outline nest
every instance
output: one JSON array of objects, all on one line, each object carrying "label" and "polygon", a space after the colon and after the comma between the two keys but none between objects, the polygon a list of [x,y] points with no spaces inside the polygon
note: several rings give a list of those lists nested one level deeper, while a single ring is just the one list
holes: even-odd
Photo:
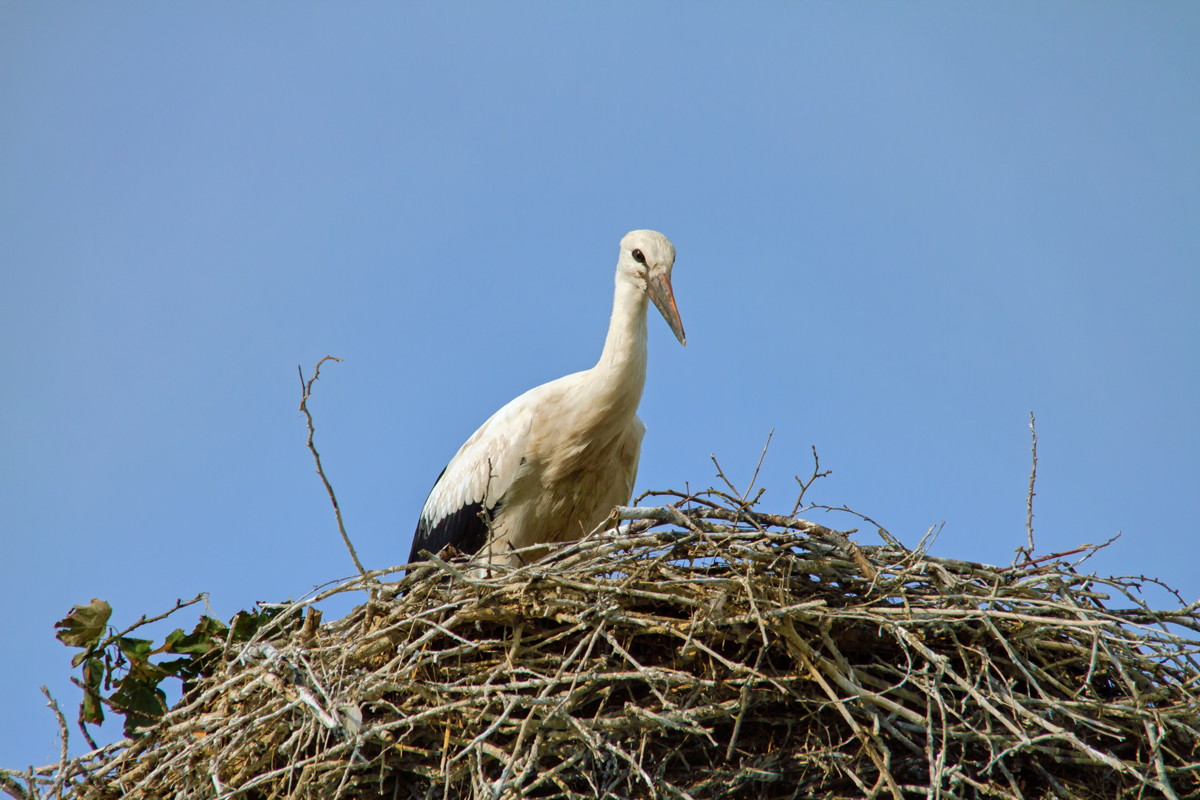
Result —
[{"label": "nest", "polygon": [[[891,544],[857,547],[842,534],[805,521],[690,498],[687,505],[622,510],[627,528],[563,545],[538,562],[512,570],[434,557],[394,584],[380,579],[404,568],[367,574],[287,606],[247,644],[226,647],[214,669],[144,735],[41,770],[10,774],[3,785],[14,795],[91,798],[586,798],[1087,797],[1196,796],[1200,791],[1200,673],[1190,632],[1200,631],[1199,603],[1159,612],[1140,602],[1135,581],[1082,574],[1060,557],[1002,568],[939,558]],[[371,600],[340,620],[320,625],[311,605],[336,593],[369,591]]]}]

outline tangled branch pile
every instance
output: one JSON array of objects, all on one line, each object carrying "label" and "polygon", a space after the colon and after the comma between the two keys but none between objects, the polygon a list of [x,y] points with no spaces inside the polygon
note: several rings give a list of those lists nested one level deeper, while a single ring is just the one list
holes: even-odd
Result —
[{"label": "tangled branch pile", "polygon": [[[1200,631],[1199,604],[1156,612],[1137,599],[1135,582],[1080,574],[1061,558],[1002,568],[938,558],[893,545],[859,548],[842,534],[811,523],[691,498],[688,508],[625,509],[626,529],[568,544],[532,566],[483,570],[436,558],[395,584],[378,582],[384,571],[342,583],[309,600],[288,605],[247,644],[227,647],[215,669],[145,734],[60,765],[6,779],[7,791],[27,797],[133,798],[760,797],[1185,797],[1200,794],[1200,678],[1195,643],[1177,632]],[[373,599],[342,619],[321,626],[309,606],[336,593],[365,590]]]}]

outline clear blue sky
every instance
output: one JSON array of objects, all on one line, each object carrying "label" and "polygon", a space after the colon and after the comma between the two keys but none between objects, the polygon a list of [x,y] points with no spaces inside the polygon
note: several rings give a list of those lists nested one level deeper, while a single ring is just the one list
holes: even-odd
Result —
[{"label": "clear blue sky", "polygon": [[[305,445],[296,368],[336,354],[316,391],[317,439],[361,557],[373,568],[403,561],[423,498],[450,454],[493,410],[529,387],[593,364],[605,336],[618,238],[634,227],[662,230],[678,247],[674,284],[689,343],[681,349],[662,320],[653,317],[640,488],[703,487],[715,481],[710,452],[744,485],[771,428],[777,431],[760,478],[768,510],[789,511],[812,444],[834,474],[812,490],[816,501],[863,510],[910,544],[944,519],[935,554],[1007,564],[1024,539],[1030,410],[1039,416],[1040,460],[1035,522],[1039,553],[1125,535],[1091,563],[1098,572],[1160,575],[1192,601],[1200,596],[1195,502],[1200,476],[1200,7],[1194,3],[424,4],[6,3],[0,5],[0,702],[0,766],[48,762],[57,752],[57,727],[37,688],[46,682],[73,720],[79,694],[67,681],[71,652],[53,639],[52,622],[93,596],[111,601],[119,625],[205,590],[221,618],[260,600],[277,601],[353,571]],[[854,520],[818,515],[818,522],[854,528]]]}]

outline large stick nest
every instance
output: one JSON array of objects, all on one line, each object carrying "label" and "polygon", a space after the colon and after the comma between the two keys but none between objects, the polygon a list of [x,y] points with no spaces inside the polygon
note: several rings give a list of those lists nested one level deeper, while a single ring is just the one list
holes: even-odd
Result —
[{"label": "large stick nest", "polygon": [[[938,558],[897,546],[858,547],[836,532],[805,521],[693,501],[690,508],[625,509],[626,529],[569,543],[531,566],[486,569],[435,557],[397,583],[379,582],[390,570],[343,582],[306,601],[290,604],[246,646],[227,647],[215,669],[143,736],[25,776],[27,797],[137,798],[760,797],[1185,797],[1200,794],[1200,674],[1189,632],[1200,631],[1197,604],[1163,612],[1139,601],[1135,581],[1083,575],[1061,558],[1002,568]],[[342,619],[319,626],[308,607],[336,593],[367,590],[372,599]]]}]

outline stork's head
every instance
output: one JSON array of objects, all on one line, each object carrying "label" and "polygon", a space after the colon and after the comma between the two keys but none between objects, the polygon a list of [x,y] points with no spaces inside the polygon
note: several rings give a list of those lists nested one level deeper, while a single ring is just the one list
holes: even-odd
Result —
[{"label": "stork's head", "polygon": [[671,273],[675,258],[675,248],[663,234],[649,230],[637,230],[629,233],[621,240],[618,267],[618,276],[631,281],[642,288],[660,311],[673,332],[682,344],[686,345],[685,335],[673,293],[671,282]]}]

